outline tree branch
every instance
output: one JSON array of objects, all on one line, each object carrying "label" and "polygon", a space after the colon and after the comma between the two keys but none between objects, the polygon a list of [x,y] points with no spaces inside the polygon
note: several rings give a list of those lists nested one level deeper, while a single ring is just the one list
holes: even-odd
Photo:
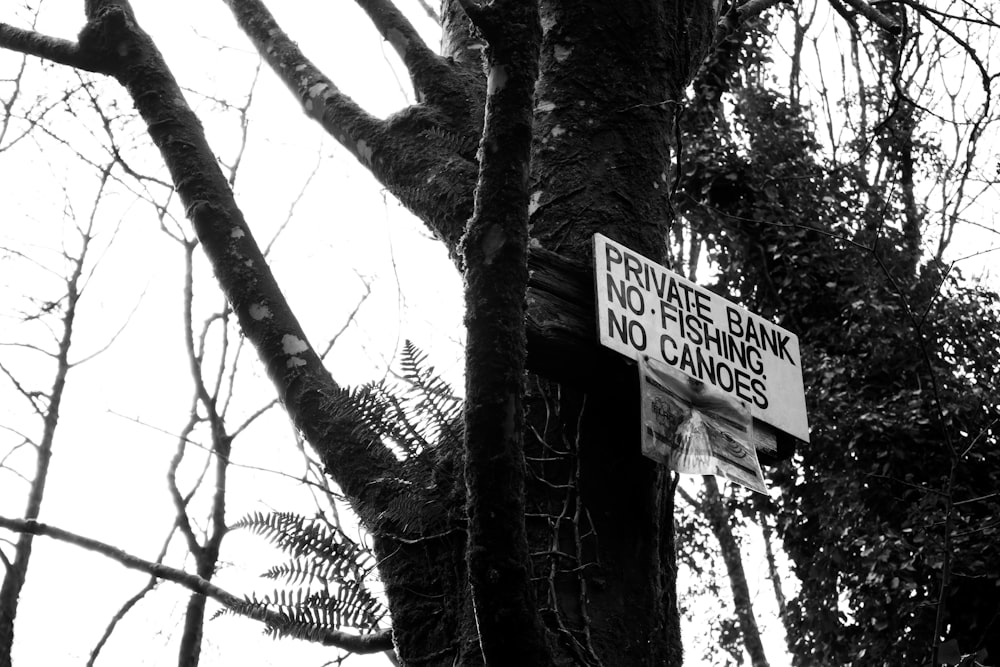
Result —
[{"label": "tree branch", "polygon": [[[196,575],[159,563],[147,561],[108,544],[52,526],[34,521],[15,519],[0,516],[0,527],[19,533],[46,536],[110,558],[125,567],[145,573],[156,578],[173,582],[195,592],[211,598],[240,614],[268,624],[280,630],[288,625],[287,620],[278,612],[258,607],[248,609],[243,599]],[[391,630],[384,630],[368,635],[357,635],[337,630],[325,630],[317,635],[317,643],[359,653],[375,653],[392,649]]]},{"label": "tree branch", "polygon": [[702,511],[702,503],[695,498],[687,491],[682,487],[678,485],[676,490],[681,496],[685,501],[689,505],[693,508],[699,511]]},{"label": "tree branch", "polygon": [[[308,59],[281,28],[260,0],[225,0],[238,24],[262,57],[302,104],[305,112],[358,159],[403,204],[426,223],[433,233],[445,242],[454,259],[458,261],[458,244],[472,210],[472,194],[476,178],[472,157],[475,141],[468,127],[474,127],[477,137],[481,114],[472,113],[480,96],[475,93],[478,79],[456,68],[446,75],[438,64],[419,77],[428,103],[414,106],[384,121],[371,116],[345,94]],[[412,57],[424,61],[415,50]]]},{"label": "tree branch", "polygon": [[307,115],[318,122],[365,166],[371,168],[373,157],[373,138],[384,133],[385,123],[369,114],[350,97],[342,93],[332,81],[308,59],[280,27],[264,5],[256,0],[224,0],[236,19],[238,26],[250,40],[258,52],[279,78],[300,101]]},{"label": "tree branch", "polygon": [[736,616],[743,637],[744,648],[749,656],[752,667],[769,667],[754,612],[739,544],[729,522],[729,513],[715,477],[707,474],[704,478],[706,494],[701,510],[708,520],[714,535],[717,539],[730,582]]},{"label": "tree branch", "polygon": [[463,63],[442,56],[429,49],[412,25],[390,0],[356,0],[357,4],[368,14],[376,28],[390,43],[404,62],[413,82],[418,99],[422,105],[432,108],[441,115],[436,135],[457,152],[471,160],[482,131],[482,115],[485,99],[482,94],[484,81],[481,62]]},{"label": "tree branch", "polygon": [[357,4],[365,11],[378,31],[390,44],[405,64],[419,95],[426,95],[427,90],[436,88],[440,76],[451,76],[451,69],[443,58],[429,48],[410,22],[390,0],[356,0]]},{"label": "tree branch", "polygon": [[492,4],[480,4],[475,0],[458,0],[458,4],[475,27],[480,30],[489,43],[493,43],[501,39],[501,10]]},{"label": "tree branch", "polygon": [[729,37],[748,21],[774,6],[788,0],[749,0],[742,4],[733,3],[728,12],[721,17],[717,24],[714,42],[717,45]]},{"label": "tree branch", "polygon": [[525,524],[524,433],[523,395],[526,357],[525,298],[527,285],[528,191],[534,91],[537,76],[541,29],[536,0],[496,0],[490,9],[498,14],[488,53],[488,93],[485,124],[480,149],[480,173],[475,195],[475,209],[464,240],[466,324],[465,480],[467,488],[469,578],[483,662],[489,665],[549,665],[548,649],[534,604]]},{"label": "tree branch", "polygon": [[855,10],[877,26],[892,35],[897,36],[902,33],[902,27],[895,21],[891,19],[864,0],[843,0],[844,3]]},{"label": "tree branch", "polygon": [[429,5],[426,0],[417,0],[419,4],[424,11],[431,20],[440,25],[441,21],[441,17],[438,12]]},{"label": "tree branch", "polygon": [[34,56],[60,64],[93,72],[101,72],[98,61],[94,58],[92,53],[80,47],[78,43],[63,39],[42,34],[34,31],[17,28],[4,23],[0,23],[0,48],[6,49]]},{"label": "tree branch", "polygon": [[200,121],[188,105],[178,85],[151,38],[135,23],[129,4],[123,0],[88,3],[87,43],[96,50],[94,57],[109,67],[109,72],[127,89],[163,158],[185,210],[246,337],[253,343],[292,419],[321,457],[329,472],[373,530],[382,510],[400,493],[401,472],[394,456],[377,438],[360,428],[355,414],[330,410],[331,398],[341,391],[312,347],[280,289],[236,202],[228,183],[206,139]]},{"label": "tree branch", "polygon": [[[125,602],[111,618],[100,638],[91,651],[90,655],[85,667],[92,667],[120,621],[124,619],[134,606],[145,597],[145,595],[156,587],[158,580],[155,576],[151,576],[145,585]],[[176,528],[172,527],[164,541],[154,563],[162,564]]]}]

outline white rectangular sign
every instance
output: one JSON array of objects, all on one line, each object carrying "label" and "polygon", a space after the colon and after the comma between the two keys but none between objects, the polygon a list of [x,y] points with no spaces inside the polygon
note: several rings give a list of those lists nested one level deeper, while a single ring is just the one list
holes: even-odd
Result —
[{"label": "white rectangular sign", "polygon": [[595,271],[599,335],[602,344],[636,360],[644,354],[735,397],[750,407],[753,417],[804,441],[809,440],[799,345],[794,334],[701,287],[600,234],[595,234]]}]

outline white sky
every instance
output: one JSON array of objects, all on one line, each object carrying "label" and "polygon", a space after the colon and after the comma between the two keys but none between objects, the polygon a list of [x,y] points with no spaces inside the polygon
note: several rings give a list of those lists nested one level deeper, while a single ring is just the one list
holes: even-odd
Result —
[{"label": "white sky", "polygon": [[[403,338],[412,338],[455,385],[461,385],[461,283],[440,245],[309,119],[265,67],[255,93],[247,149],[237,182],[237,198],[259,242],[267,242],[281,223],[319,157],[322,165],[272,254],[272,266],[315,347],[338,330],[363,293],[360,273],[372,283],[372,294],[336,347],[329,365],[339,381],[350,384],[381,378]],[[107,353],[71,372],[43,514],[46,522],[108,542],[145,558],[153,558],[174,516],[163,475],[176,443],[169,435],[183,428],[191,396],[181,334],[180,292],[183,266],[180,248],[160,231],[153,209],[117,185],[101,206],[99,247],[105,247],[115,226],[121,225],[82,301],[74,359],[100,348],[125,321],[129,324]],[[113,612],[147,580],[97,556],[39,537],[20,609],[15,664],[81,665]],[[371,112],[383,115],[405,106],[409,80],[356,4],[288,0],[270,3],[280,23],[330,77]],[[64,232],[65,189],[79,220],[87,217],[98,184],[93,171],[72,162],[69,149],[43,137],[0,155],[1,244],[54,257]],[[138,18],[156,40],[183,87],[235,99],[246,93],[257,61],[222,2],[134,0]],[[174,663],[186,594],[171,584],[161,584],[117,630],[98,665],[161,665]],[[208,624],[203,665],[320,665],[331,657],[329,649],[261,637],[258,623],[227,617]],[[275,475],[234,468],[228,515],[231,520],[253,510],[292,509],[309,512],[309,499],[295,483]],[[232,456],[235,462],[302,474],[284,415],[274,411],[239,438]],[[226,537],[217,583],[235,593],[269,590],[256,576],[279,559],[257,538],[236,533]],[[745,545],[745,564],[774,667],[787,664],[759,540]],[[194,91],[187,98],[201,112],[212,144],[223,162],[231,162],[239,142],[236,114],[223,113]],[[92,115],[78,121],[60,110],[50,127],[76,149],[101,159],[101,135]],[[47,0],[39,30],[72,38],[81,26],[80,0]],[[253,364],[244,364],[234,410],[236,421],[272,398],[271,387]],[[12,275],[0,261],[0,299],[14,304],[19,295],[54,289],[37,273]],[[71,72],[52,67],[43,72],[35,60],[24,83],[26,100],[76,80]],[[146,173],[165,175],[139,124],[129,125],[130,156]],[[0,389],[0,422],[38,433],[6,383]],[[22,512],[24,485],[0,471],[0,514],[17,517]],[[199,255],[198,320],[219,304],[210,275]],[[701,629],[687,628],[688,665],[717,664],[711,657],[699,663]],[[434,44],[434,27],[413,0],[399,1]],[[26,340],[26,331],[10,319],[0,323],[1,341]],[[18,59],[0,51],[0,76],[7,76]],[[39,362],[24,354],[10,366],[29,371]],[[718,611],[718,600],[701,600],[705,614]],[[388,664],[381,659],[353,660],[348,664]],[[0,433],[0,457],[12,440]],[[124,112],[132,105],[119,95]]]}]

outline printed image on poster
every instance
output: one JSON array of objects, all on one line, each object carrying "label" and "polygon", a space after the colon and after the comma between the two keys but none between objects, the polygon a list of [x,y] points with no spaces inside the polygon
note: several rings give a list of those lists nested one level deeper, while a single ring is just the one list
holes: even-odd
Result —
[{"label": "printed image on poster", "polygon": [[640,389],[642,406],[642,447],[645,455],[675,471],[684,474],[721,476],[760,493],[768,494],[753,444],[752,419],[749,406],[664,364],[643,355],[639,360]]}]

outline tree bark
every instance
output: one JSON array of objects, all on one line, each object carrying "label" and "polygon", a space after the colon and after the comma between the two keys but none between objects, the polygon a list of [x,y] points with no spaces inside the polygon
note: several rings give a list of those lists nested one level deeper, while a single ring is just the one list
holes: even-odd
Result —
[{"label": "tree bark", "polygon": [[794,652],[793,627],[789,616],[787,600],[783,588],[774,553],[774,535],[766,514],[759,506],[757,516],[761,527],[768,569],[768,578],[772,585],[778,610],[778,614],[786,635],[786,643],[790,654]]},{"label": "tree bark", "polygon": [[525,527],[524,450],[525,295],[527,286],[528,175],[532,132],[532,96],[537,75],[540,28],[535,0],[497,0],[485,6],[467,3],[466,12],[487,39],[486,63],[488,88],[484,129],[479,151],[480,168],[473,213],[463,242],[467,339],[466,344],[465,465],[468,529],[468,571],[479,644],[485,665],[545,666],[552,661],[535,608]]},{"label": "tree bark", "polygon": [[[575,359],[581,377],[554,384],[533,378],[529,417],[537,437],[529,440],[529,528],[543,613],[565,660],[578,665],[679,664],[681,653],[673,575],[672,496],[660,491],[658,467],[640,454],[637,380],[634,369],[624,366],[606,349]],[[543,33],[540,78],[536,88],[534,144],[530,203],[532,244],[591,266],[593,234],[599,231],[650,257],[663,259],[672,214],[669,202],[670,146],[681,92],[704,53],[715,26],[711,3],[688,4],[683,15],[674,3],[636,1],[624,2],[541,2]]]}]

